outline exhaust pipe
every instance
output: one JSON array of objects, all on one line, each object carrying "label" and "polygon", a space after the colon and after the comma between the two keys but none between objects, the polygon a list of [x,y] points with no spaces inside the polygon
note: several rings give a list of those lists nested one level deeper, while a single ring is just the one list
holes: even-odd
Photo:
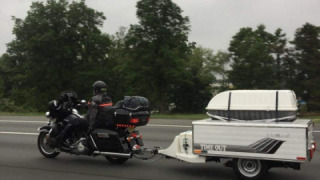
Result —
[{"label": "exhaust pipe", "polygon": [[110,156],[122,158],[130,158],[132,157],[132,153],[126,154],[128,153],[120,153],[110,152],[106,152],[94,151],[93,154],[97,155]]}]

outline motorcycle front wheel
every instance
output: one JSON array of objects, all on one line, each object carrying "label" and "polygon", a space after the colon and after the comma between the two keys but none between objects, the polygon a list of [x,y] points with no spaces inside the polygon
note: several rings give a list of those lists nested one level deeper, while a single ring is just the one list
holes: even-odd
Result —
[{"label": "motorcycle front wheel", "polygon": [[60,153],[61,152],[56,152],[54,148],[53,148],[48,145],[46,135],[49,133],[47,132],[40,132],[39,137],[38,135],[37,145],[38,143],[38,148],[41,154],[47,158],[53,158],[59,155]]}]

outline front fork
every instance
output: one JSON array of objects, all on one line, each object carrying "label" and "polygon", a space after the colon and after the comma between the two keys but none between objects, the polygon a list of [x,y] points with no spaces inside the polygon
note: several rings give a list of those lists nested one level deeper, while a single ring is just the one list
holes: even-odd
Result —
[{"label": "front fork", "polygon": [[40,133],[43,132],[47,133],[45,138],[47,141],[49,137],[53,136],[53,133],[56,133],[57,129],[54,128],[58,128],[57,125],[58,124],[52,123],[50,120],[48,124],[49,125],[43,126],[38,128],[38,130]]}]

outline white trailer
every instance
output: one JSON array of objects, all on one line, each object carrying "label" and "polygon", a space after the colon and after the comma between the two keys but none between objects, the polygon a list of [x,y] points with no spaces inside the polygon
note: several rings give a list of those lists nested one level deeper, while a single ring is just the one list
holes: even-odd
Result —
[{"label": "white trailer", "polygon": [[[313,139],[313,124],[311,120],[302,119],[292,120],[292,112],[290,116],[290,121],[278,121],[276,116],[274,121],[267,119],[266,121],[242,120],[226,120],[220,116],[215,116],[212,118],[192,122],[192,131],[183,132],[176,136],[172,144],[166,149],[158,151],[159,153],[169,157],[192,163],[205,163],[209,161],[224,162],[227,166],[232,167],[237,176],[243,179],[262,179],[269,169],[273,167],[289,167],[295,169],[300,169],[300,165],[311,160],[315,151],[316,145]],[[277,102],[282,97],[277,97]],[[230,110],[230,99],[228,110]],[[259,109],[259,114],[263,110]],[[289,119],[285,117],[282,119]],[[251,117],[249,114],[247,117]]]},{"label": "white trailer", "polygon": [[243,179],[261,179],[271,167],[289,167],[295,169],[300,169],[300,164],[311,161],[316,146],[313,140],[313,123],[309,120],[297,120],[291,123],[286,122],[280,123],[252,123],[226,122],[214,121],[210,119],[206,119],[193,122],[192,131],[183,132],[176,136],[172,144],[167,149],[159,150],[160,154],[187,162],[194,163],[205,163],[210,161],[225,162],[225,165],[232,167],[237,175]]}]

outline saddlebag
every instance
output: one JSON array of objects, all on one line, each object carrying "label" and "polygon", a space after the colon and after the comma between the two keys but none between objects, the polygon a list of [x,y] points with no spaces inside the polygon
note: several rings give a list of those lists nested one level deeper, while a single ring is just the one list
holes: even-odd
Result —
[{"label": "saddlebag", "polygon": [[124,136],[119,136],[119,134],[115,131],[103,129],[95,129],[92,133],[93,138],[97,147],[99,151],[110,152],[120,152],[125,153],[130,152],[128,143],[126,141]]}]

